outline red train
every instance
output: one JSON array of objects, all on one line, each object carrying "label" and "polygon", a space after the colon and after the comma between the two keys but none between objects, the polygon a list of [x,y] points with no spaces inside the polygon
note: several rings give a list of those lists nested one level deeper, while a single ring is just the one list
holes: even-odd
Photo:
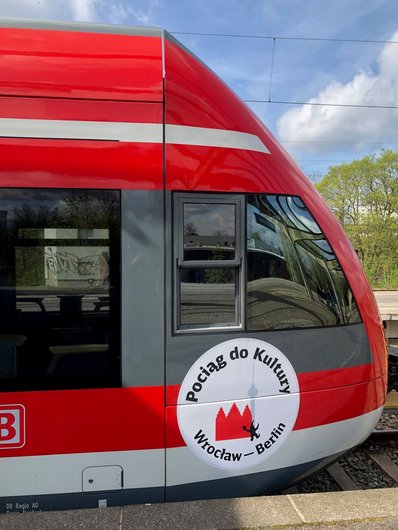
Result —
[{"label": "red train", "polygon": [[387,360],[383,331],[375,301],[354,250],[326,204],[261,122],[213,72],[169,35],[157,29],[2,20],[1,24],[0,87],[0,389],[0,508],[3,512],[103,506],[257,494],[278,491],[303,479],[367,437],[381,414],[386,392]]}]

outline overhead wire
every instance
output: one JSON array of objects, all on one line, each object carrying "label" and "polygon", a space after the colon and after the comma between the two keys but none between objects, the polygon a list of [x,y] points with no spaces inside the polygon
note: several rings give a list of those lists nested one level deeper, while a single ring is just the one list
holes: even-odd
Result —
[{"label": "overhead wire", "polygon": [[[293,37],[270,35],[257,35],[230,33],[226,34],[222,33],[192,32],[171,31],[170,33],[174,35],[186,35],[225,38],[254,39],[272,40],[270,78],[268,92],[268,99],[248,99],[242,98],[245,103],[254,104],[289,105],[303,106],[326,107],[379,110],[393,110],[398,109],[398,105],[387,105],[365,104],[301,101],[276,100],[272,98],[273,76],[274,75],[276,43],[277,40],[292,41],[325,42],[344,43],[377,44],[383,45],[390,44],[398,44],[398,41],[369,39],[350,39],[315,37]],[[312,144],[353,144],[378,145],[382,144],[389,145],[397,145],[398,141],[387,141],[383,140],[375,141],[360,141],[332,140],[328,141],[300,140],[287,140],[279,139],[280,142],[284,144],[288,143],[293,144],[305,143]],[[305,167],[326,167],[314,164],[310,166],[306,163]]]},{"label": "overhead wire", "polygon": [[250,103],[288,105],[334,107],[368,109],[376,109],[391,110],[398,109],[398,105],[386,105],[345,103],[321,102],[280,100],[272,99],[273,76],[275,63],[276,40],[295,41],[349,43],[374,44],[398,44],[398,41],[369,39],[348,39],[313,37],[292,37],[272,35],[257,35],[230,33],[230,34],[223,33],[191,32],[171,31],[170,33],[174,35],[181,35],[204,36],[224,38],[247,38],[268,40],[272,40],[271,61],[269,88],[269,95],[268,99],[247,99],[243,98],[243,102]]},{"label": "overhead wire", "polygon": [[346,141],[348,140],[289,140],[277,139],[282,143],[320,143],[327,144],[331,143],[336,144],[354,144],[358,143],[365,144],[398,144],[398,141],[377,140],[373,141],[352,140]]},{"label": "overhead wire", "polygon": [[249,103],[263,103],[270,104],[293,105],[297,105],[316,106],[356,108],[377,109],[390,109],[398,109],[398,105],[384,105],[352,104],[330,103],[313,102],[297,101],[283,101],[268,99],[270,100],[254,99],[243,99],[244,102]]},{"label": "overhead wire", "polygon": [[211,33],[203,32],[192,32],[170,31],[168,32],[174,35],[184,35],[207,36],[217,37],[240,38],[248,38],[270,40],[282,40],[305,41],[315,41],[338,42],[360,43],[381,44],[398,44],[398,41],[386,40],[364,39],[344,39],[334,38],[312,37],[293,37],[269,35],[260,35],[238,34]]}]

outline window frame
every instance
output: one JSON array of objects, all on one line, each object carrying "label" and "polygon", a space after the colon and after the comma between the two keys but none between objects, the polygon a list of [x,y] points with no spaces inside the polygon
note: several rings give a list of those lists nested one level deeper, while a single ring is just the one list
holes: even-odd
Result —
[{"label": "window frame", "polygon": [[[243,194],[224,194],[186,193],[176,192],[173,198],[173,232],[174,246],[173,289],[173,330],[175,334],[181,334],[211,331],[243,330],[245,326],[245,295],[244,297],[246,275],[245,271],[244,246],[245,225],[241,222],[245,215],[246,199]],[[181,290],[180,271],[191,269],[231,269],[235,271],[235,321],[230,323],[200,324],[185,325],[181,323]],[[234,225],[235,229],[235,259],[229,260],[225,259],[215,260],[186,260],[184,256],[184,208],[185,204],[226,205],[233,205],[235,209]]]}]

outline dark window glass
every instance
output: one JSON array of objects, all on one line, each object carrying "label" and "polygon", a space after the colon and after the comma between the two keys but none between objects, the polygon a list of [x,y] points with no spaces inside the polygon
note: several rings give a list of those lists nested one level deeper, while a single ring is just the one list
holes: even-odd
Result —
[{"label": "dark window glass", "polygon": [[314,240],[300,241],[296,242],[296,247],[298,254],[305,276],[311,299],[319,302],[331,312],[335,317],[336,323],[340,323],[342,320],[332,280],[328,268],[328,260],[336,261],[334,255],[326,241],[324,240]]},{"label": "dark window glass", "polygon": [[214,268],[212,269],[208,268],[200,269],[193,268],[191,269],[182,269],[180,276],[180,291],[181,295],[180,314],[180,322],[184,327],[197,326],[228,325],[232,323],[236,323],[236,274],[234,269]]},{"label": "dark window glass", "polygon": [[324,237],[318,225],[299,197],[255,195],[249,195],[247,207],[247,327],[252,330],[326,326],[359,321],[359,315],[346,279],[331,248]]},{"label": "dark window glass", "polygon": [[337,262],[330,270],[335,291],[342,315],[345,322],[350,323],[360,322],[361,320],[360,314],[347,280],[339,264]]},{"label": "dark window glass", "polygon": [[340,322],[355,322],[360,320],[358,310],[352,296],[348,283],[338,262],[328,242],[324,239],[315,240],[299,241],[296,243],[298,253],[312,298],[317,299],[331,311],[336,315],[336,319]]},{"label": "dark window glass", "polygon": [[175,204],[176,225],[175,230],[176,272],[175,329],[182,330],[218,327],[241,326],[241,309],[240,298],[242,287],[242,242],[241,217],[243,210],[243,197],[234,195],[177,194]]},{"label": "dark window glass", "polygon": [[184,237],[183,235],[184,247],[184,261],[209,260],[234,260],[236,244],[235,227],[236,212],[234,204],[219,204],[215,203],[211,204],[201,203],[184,203],[183,209]]},{"label": "dark window glass", "polygon": [[304,233],[311,234],[320,234],[322,233],[318,225],[300,198],[292,196],[274,196],[270,195],[266,198],[274,212],[278,215],[287,228],[293,229],[297,229]]},{"label": "dark window glass", "polygon": [[0,384],[4,390],[24,389],[79,388],[114,386],[120,385],[119,325],[120,195],[118,191],[22,189],[2,189],[0,195]]}]

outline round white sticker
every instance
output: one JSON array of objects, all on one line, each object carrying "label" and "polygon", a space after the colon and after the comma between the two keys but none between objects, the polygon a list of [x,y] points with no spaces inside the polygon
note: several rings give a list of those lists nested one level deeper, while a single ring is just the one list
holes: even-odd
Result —
[{"label": "round white sticker", "polygon": [[203,354],[188,371],[181,386],[178,398],[177,414],[180,431],[187,445],[197,457],[208,464],[218,468],[233,470],[248,468],[259,464],[274,454],[287,439],[294,426],[298,413],[300,397],[297,376],[289,360],[279,349],[268,343],[257,339],[242,338],[227,341],[215,346]]}]

